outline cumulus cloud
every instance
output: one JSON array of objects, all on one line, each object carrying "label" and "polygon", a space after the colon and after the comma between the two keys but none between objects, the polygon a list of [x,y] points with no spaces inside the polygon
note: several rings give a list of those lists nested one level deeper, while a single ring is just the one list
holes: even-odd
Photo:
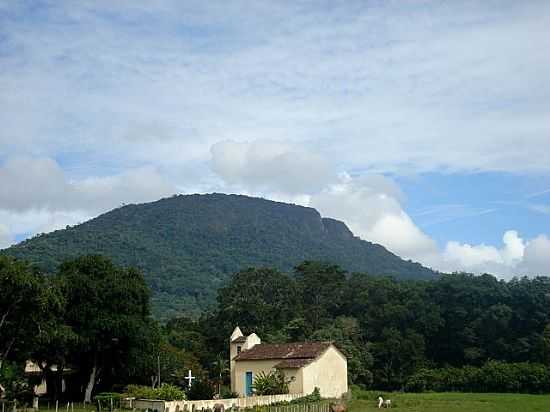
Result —
[{"label": "cumulus cloud", "polygon": [[15,242],[14,234],[29,236],[33,234],[47,232],[85,221],[99,214],[125,203],[138,203],[157,200],[176,192],[175,187],[153,167],[145,167],[130,169],[115,175],[83,178],[78,180],[70,179],[55,160],[47,158],[16,157],[8,159],[0,168],[0,223],[0,247],[6,247]]},{"label": "cumulus cloud", "polygon": [[[498,11],[488,2],[472,2],[467,5],[379,3],[343,3],[330,8],[289,2],[227,3],[159,2],[145,6],[139,2],[53,2],[44,7],[11,4],[1,16],[0,82],[3,92],[0,96],[0,153],[33,151],[46,157],[56,156],[59,146],[72,153],[84,148],[97,160],[108,146],[115,159],[155,159],[156,164],[199,158],[206,161],[212,142],[237,136],[250,141],[258,137],[292,141],[315,140],[320,150],[355,168],[369,167],[381,171],[469,170],[550,171],[548,144],[547,79],[550,57],[539,51],[548,49],[549,6],[543,2],[512,2]],[[519,137],[522,149],[517,151]]]},{"label": "cumulus cloud", "polygon": [[516,230],[509,230],[504,233],[502,240],[502,247],[482,244],[473,245],[449,240],[444,247],[439,247],[431,237],[419,228],[405,211],[403,205],[403,196],[398,186],[389,178],[377,175],[353,178],[343,174],[341,181],[310,197],[309,204],[317,209],[325,216],[335,217],[344,221],[356,235],[366,240],[382,244],[401,257],[417,261],[425,265],[444,272],[464,271],[474,273],[490,273],[506,278],[513,276],[543,274],[550,275],[550,240],[543,235],[529,241],[522,238]]},{"label": "cumulus cloud", "polygon": [[442,269],[449,271],[457,271],[462,270],[477,273],[491,273],[506,278],[513,276],[526,276],[545,275],[550,276],[550,239],[545,235],[540,235],[530,240],[522,239],[517,231],[511,230],[504,232],[502,248],[482,244],[478,245],[462,244],[452,241],[448,242],[443,253]]},{"label": "cumulus cloud", "polygon": [[319,210],[323,215],[340,219],[346,222],[354,233],[364,239],[381,244],[403,257],[421,261],[425,261],[438,251],[435,242],[419,229],[403,209],[401,203],[404,197],[398,186],[389,178],[379,175],[371,175],[353,178],[343,174],[340,182],[312,196],[309,204]]},{"label": "cumulus cloud", "polygon": [[66,180],[63,172],[54,160],[42,158],[36,159],[18,157],[7,160],[0,168],[0,204],[2,208],[14,210],[24,210],[30,208],[47,208],[56,209],[64,206],[66,201],[72,202],[71,186]]},{"label": "cumulus cloud", "polygon": [[114,176],[90,177],[77,181],[70,180],[58,164],[53,159],[45,158],[18,157],[9,159],[0,167],[0,208],[5,210],[22,211],[45,209],[51,211],[63,211],[86,210],[95,212],[108,210],[123,203],[142,202],[156,200],[161,197],[174,193],[175,189],[155,168],[147,167],[128,170]]},{"label": "cumulus cloud", "polygon": [[12,234],[10,232],[7,226],[1,223],[0,224],[0,249],[6,248],[7,247],[14,243],[14,238]]},{"label": "cumulus cloud", "polygon": [[522,262],[526,246],[525,241],[520,237],[517,231],[511,230],[505,232],[502,239],[504,245],[500,248],[483,244],[476,245],[464,244],[454,241],[448,241],[443,252],[443,264],[447,271],[455,271],[462,270],[477,273],[492,273],[506,276],[511,274],[518,275],[516,271],[518,266]]},{"label": "cumulus cloud", "polygon": [[546,275],[550,275],[550,240],[548,236],[544,235],[540,235],[530,241],[529,241],[525,249],[524,259],[520,268],[527,274]]},{"label": "cumulus cloud", "polygon": [[[405,200],[395,183],[381,175],[338,179],[327,159],[338,159],[338,169],[397,174],[448,171],[495,171],[549,174],[550,164],[548,109],[550,54],[539,52],[550,47],[548,3],[540,2],[513,2],[498,10],[489,2],[473,2],[458,6],[435,2],[424,4],[349,2],[329,8],[290,2],[223,3],[205,2],[158,2],[147,4],[133,2],[56,2],[37,7],[22,3],[0,6],[0,90],[0,154],[9,158],[0,168],[0,214],[7,214],[8,232],[19,234],[60,226],[124,203],[153,200],[176,191],[166,178],[194,173],[193,182],[180,188],[211,191],[213,175],[207,171],[207,162],[223,182],[217,190],[242,192],[313,205],[327,215],[345,220],[359,236],[384,244],[397,253],[435,267],[456,269],[489,268],[505,272],[509,267],[544,270],[545,237],[525,241],[508,231],[502,247],[451,242],[440,249],[403,208]],[[53,158],[86,151],[80,176],[71,178]],[[532,209],[548,214],[547,206],[538,204]],[[33,155],[30,159],[12,157],[22,153]],[[524,258],[517,258],[523,244]],[[113,168],[124,172],[105,173]]]},{"label": "cumulus cloud", "polygon": [[[273,199],[291,202],[314,207],[324,216],[336,218],[345,222],[356,235],[366,240],[381,244],[405,259],[411,259],[438,270],[446,272],[464,271],[476,273],[491,273],[505,277],[524,274],[550,273],[550,269],[542,252],[545,247],[544,237],[528,241],[520,237],[517,231],[509,230],[504,233],[502,248],[490,245],[461,243],[451,240],[441,247],[419,227],[405,210],[405,196],[396,182],[387,176],[370,173],[359,176],[351,176],[346,173],[336,174],[335,170],[318,156],[299,151],[285,143],[274,141],[262,141],[246,142],[224,141],[211,146],[212,168],[226,183],[239,185],[247,194],[264,196]],[[468,216],[491,213],[494,209],[473,212],[467,207],[461,206],[462,213]]]},{"label": "cumulus cloud", "polygon": [[333,173],[331,167],[324,158],[310,151],[304,150],[285,142],[277,141],[256,140],[251,142],[240,142],[228,140],[214,144],[211,148],[211,161],[212,169],[227,183],[253,189],[266,189],[290,193],[307,193],[316,192],[333,179]]}]

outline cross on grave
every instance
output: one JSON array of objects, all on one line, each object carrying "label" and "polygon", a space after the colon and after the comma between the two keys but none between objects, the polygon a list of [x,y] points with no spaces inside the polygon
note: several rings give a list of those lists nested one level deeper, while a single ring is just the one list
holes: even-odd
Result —
[{"label": "cross on grave", "polygon": [[192,376],[191,370],[188,371],[188,376],[184,378],[187,380],[188,380],[188,387],[190,388],[192,384],[192,381],[197,378]]}]

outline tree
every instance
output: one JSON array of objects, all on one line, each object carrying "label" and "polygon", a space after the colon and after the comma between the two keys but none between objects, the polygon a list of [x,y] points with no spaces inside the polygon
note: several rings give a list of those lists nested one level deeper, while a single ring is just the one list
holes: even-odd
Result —
[{"label": "tree", "polygon": [[224,353],[219,353],[216,358],[212,365],[214,374],[216,375],[218,387],[218,394],[222,393],[221,392],[221,386],[223,383],[225,377],[230,370],[228,361],[223,354]]},{"label": "tree", "polygon": [[71,360],[76,366],[81,375],[87,376],[84,397],[84,402],[90,402],[97,380],[101,375],[104,385],[112,384],[117,373],[128,365],[128,354],[133,349],[140,348],[144,337],[148,332],[150,326],[149,291],[141,274],[135,269],[123,269],[115,266],[109,259],[99,256],[86,256],[62,263],[59,273],[63,293],[67,300],[65,322],[77,336]]},{"label": "tree", "polygon": [[327,341],[332,341],[343,353],[347,357],[349,378],[351,383],[361,383],[367,385],[372,384],[372,373],[373,359],[372,355],[369,351],[367,343],[360,328],[358,321],[354,318],[350,317],[338,317],[330,325],[315,332],[312,336],[312,340]]},{"label": "tree", "polygon": [[41,275],[36,272],[26,263],[4,256],[0,256],[0,338],[0,371],[6,359],[12,358],[21,361],[26,360],[37,339],[41,337],[47,323],[51,321],[51,314],[58,302],[55,298],[51,288]]},{"label": "tree", "polygon": [[49,278],[45,280],[49,285],[50,294],[49,295],[57,304],[51,305],[48,315],[48,321],[42,323],[39,333],[30,352],[29,358],[41,369],[42,373],[41,379],[47,379],[49,395],[53,395],[54,400],[58,398],[62,391],[63,380],[64,372],[71,362],[70,355],[76,350],[78,337],[74,332],[70,326],[66,325],[63,318],[66,307],[66,301],[63,296],[60,289],[56,278]]},{"label": "tree", "polygon": [[283,329],[290,320],[294,318],[299,306],[299,301],[295,281],[287,275],[273,269],[265,268],[250,268],[234,275],[227,286],[219,291],[218,297],[217,320],[227,334],[238,324],[245,330],[253,331],[263,336]]},{"label": "tree", "polygon": [[540,348],[539,350],[540,354],[539,356],[542,363],[547,366],[550,366],[550,324],[545,326],[545,327],[540,339]]},{"label": "tree", "polygon": [[321,327],[324,321],[331,318],[339,315],[339,311],[343,301],[343,296],[346,279],[346,273],[336,265],[326,263],[310,261],[306,261],[296,267],[295,272],[302,302],[308,309],[304,313],[309,325],[313,331]]}]

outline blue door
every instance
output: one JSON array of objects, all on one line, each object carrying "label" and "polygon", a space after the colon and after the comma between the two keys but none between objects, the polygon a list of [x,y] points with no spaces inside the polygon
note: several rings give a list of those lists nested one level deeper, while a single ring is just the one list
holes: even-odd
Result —
[{"label": "blue door", "polygon": [[252,396],[253,376],[252,372],[246,372],[245,386],[246,396]]}]

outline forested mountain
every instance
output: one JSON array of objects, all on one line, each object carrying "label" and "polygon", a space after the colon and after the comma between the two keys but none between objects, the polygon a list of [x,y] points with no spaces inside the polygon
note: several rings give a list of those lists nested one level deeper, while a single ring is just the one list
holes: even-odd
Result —
[{"label": "forested mountain", "polygon": [[156,314],[164,318],[191,311],[197,312],[213,302],[217,289],[222,286],[229,275],[249,266],[268,266],[288,271],[303,260],[320,260],[334,263],[351,272],[365,272],[377,275],[391,275],[399,279],[432,279],[438,274],[416,263],[403,260],[383,247],[355,237],[343,222],[322,217],[315,209],[238,195],[210,194],[206,195],[180,195],[145,204],[123,206],[82,224],[35,237],[3,251],[2,253],[25,259],[47,272],[53,272],[63,260],[85,254],[100,254],[110,257],[119,265],[134,266],[141,270],[153,291],[153,306]]}]

